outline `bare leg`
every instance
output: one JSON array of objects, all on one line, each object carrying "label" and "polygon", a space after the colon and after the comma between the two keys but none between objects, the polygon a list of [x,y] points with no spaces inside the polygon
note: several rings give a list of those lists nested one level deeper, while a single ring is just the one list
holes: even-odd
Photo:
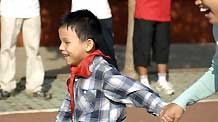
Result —
[{"label": "bare leg", "polygon": [[140,82],[144,85],[150,88],[148,77],[148,71],[147,67],[143,66],[139,66],[137,67],[137,71],[139,74],[140,78]]}]

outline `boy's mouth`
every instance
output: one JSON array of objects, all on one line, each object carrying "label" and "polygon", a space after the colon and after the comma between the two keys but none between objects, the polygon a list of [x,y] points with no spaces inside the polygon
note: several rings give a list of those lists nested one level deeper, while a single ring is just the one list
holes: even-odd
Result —
[{"label": "boy's mouth", "polygon": [[66,54],[63,54],[62,52],[63,57],[68,57],[70,55]]}]

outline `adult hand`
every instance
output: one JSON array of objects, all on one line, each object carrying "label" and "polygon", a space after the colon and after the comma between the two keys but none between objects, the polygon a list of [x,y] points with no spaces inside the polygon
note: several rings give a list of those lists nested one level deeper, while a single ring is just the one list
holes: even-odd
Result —
[{"label": "adult hand", "polygon": [[184,111],[183,108],[176,104],[172,103],[170,104],[169,104],[163,108],[163,109],[160,113],[160,121],[163,122],[179,122],[180,119]]}]

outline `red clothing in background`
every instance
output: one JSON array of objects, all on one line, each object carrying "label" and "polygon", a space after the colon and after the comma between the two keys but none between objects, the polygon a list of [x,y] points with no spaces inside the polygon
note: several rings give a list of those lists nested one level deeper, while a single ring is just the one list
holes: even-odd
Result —
[{"label": "red clothing in background", "polygon": [[135,13],[135,18],[140,19],[149,20],[154,21],[167,22],[171,20],[171,0],[136,0]]}]

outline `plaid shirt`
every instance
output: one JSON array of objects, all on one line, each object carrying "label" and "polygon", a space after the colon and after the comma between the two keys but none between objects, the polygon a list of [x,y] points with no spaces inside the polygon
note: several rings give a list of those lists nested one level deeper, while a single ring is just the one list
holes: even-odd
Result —
[{"label": "plaid shirt", "polygon": [[165,104],[165,103],[161,101],[160,97],[149,88],[130,78],[122,75],[120,73],[117,69],[113,67],[105,60],[102,57],[98,56],[93,61],[89,68],[92,73],[90,77],[85,79],[78,76],[75,80],[74,86],[75,90],[74,95],[75,107],[73,117],[71,117],[70,108],[70,99],[69,94],[67,94],[63,103],[56,118],[56,122],[121,122],[125,120],[126,115],[124,110],[127,104],[131,104],[137,107],[145,108],[148,112],[153,114],[158,115],[161,109]]}]

